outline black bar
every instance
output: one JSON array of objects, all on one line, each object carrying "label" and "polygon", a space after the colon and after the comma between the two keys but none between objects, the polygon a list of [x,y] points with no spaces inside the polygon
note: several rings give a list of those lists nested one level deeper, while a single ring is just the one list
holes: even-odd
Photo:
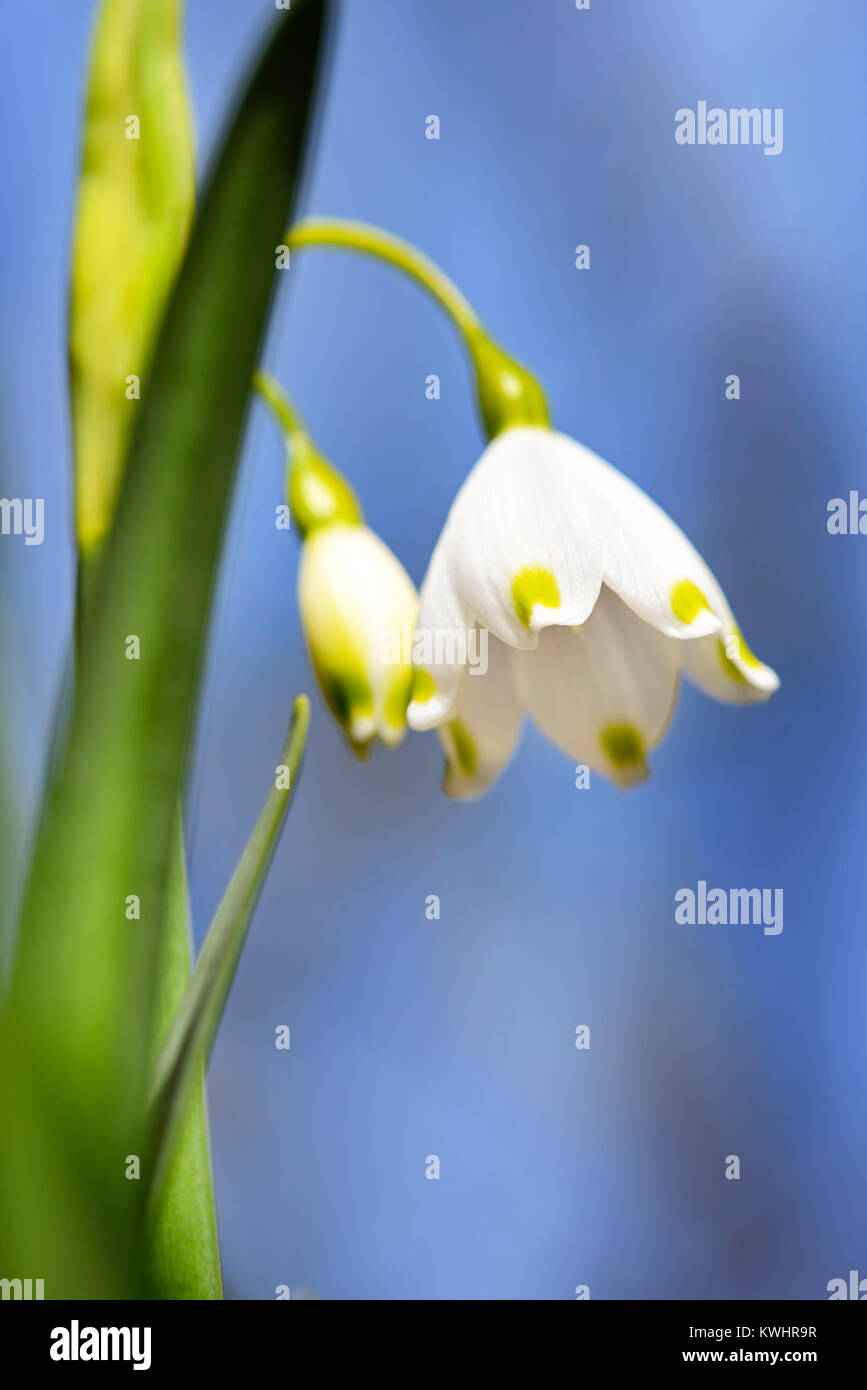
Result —
[{"label": "black bar", "polygon": [[[466,1303],[458,1314],[454,1304],[433,1304],[416,1325],[418,1304],[388,1304],[385,1317],[368,1303],[359,1340],[322,1342],[322,1333],[346,1332],[347,1310],[332,1312],[328,1303],[310,1299],[293,1301],[204,1303],[0,1301],[0,1333],[5,1357],[17,1360],[19,1373],[34,1371],[59,1375],[136,1374],[162,1375],[167,1371],[215,1372],[224,1378],[233,1366],[243,1367],[259,1381],[265,1373],[289,1375],[306,1365],[310,1352],[327,1365],[338,1346],[356,1361],[359,1374],[370,1374],[395,1362],[402,1326],[421,1335],[422,1369],[429,1374],[441,1355],[445,1374],[453,1372],[465,1357],[448,1338],[452,1326],[469,1335],[473,1361],[482,1356],[488,1377],[499,1355],[509,1362],[520,1345],[547,1359],[561,1348],[577,1378],[592,1367],[613,1372],[635,1369],[651,1374],[679,1369],[703,1371],[708,1365],[781,1367],[802,1366],[825,1373],[858,1365],[867,1327],[863,1312],[838,1302],[629,1302],[577,1301],[564,1313],[549,1312],[541,1326],[539,1305]],[[508,1324],[493,1338],[486,1319],[508,1309]],[[87,1359],[93,1350],[106,1359]]]}]

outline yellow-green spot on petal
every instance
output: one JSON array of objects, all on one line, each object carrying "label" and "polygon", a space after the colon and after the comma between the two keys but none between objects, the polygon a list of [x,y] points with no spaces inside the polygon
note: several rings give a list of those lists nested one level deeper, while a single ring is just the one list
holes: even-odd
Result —
[{"label": "yellow-green spot on petal", "polygon": [[561,602],[559,589],[555,576],[547,569],[540,567],[525,567],[517,573],[512,582],[512,597],[515,610],[520,620],[526,627],[530,627],[534,608],[538,604],[551,609],[559,608]]},{"label": "yellow-green spot on petal", "polygon": [[600,745],[613,767],[622,772],[632,770],[643,770],[645,766],[645,747],[644,740],[638,729],[628,724],[614,724],[604,729],[600,735]]},{"label": "yellow-green spot on petal", "polygon": [[427,703],[436,693],[436,687],[434,679],[429,671],[419,667],[414,669],[412,689],[412,698],[416,703]]},{"label": "yellow-green spot on petal", "polygon": [[739,630],[736,633],[739,646],[738,653],[741,661],[747,665],[756,668],[760,668],[763,664],[757,656],[752,652]]},{"label": "yellow-green spot on petal", "polygon": [[400,674],[387,694],[384,702],[383,713],[385,721],[394,728],[401,728],[405,725],[407,709],[413,689],[413,674],[411,668],[406,668]]},{"label": "yellow-green spot on petal", "polygon": [[710,605],[704,593],[691,580],[681,580],[673,586],[671,593],[671,606],[675,617],[687,626],[693,622],[700,612],[706,610],[710,611]]},{"label": "yellow-green spot on petal", "polygon": [[451,720],[448,726],[454,746],[455,755],[458,766],[465,776],[472,776],[477,766],[477,751],[475,742],[466,727],[460,719]]},{"label": "yellow-green spot on petal", "polygon": [[353,719],[373,717],[373,698],[370,686],[362,676],[348,671],[338,671],[330,670],[314,657],[314,667],[326,700],[333,713],[343,727],[348,729]]},{"label": "yellow-green spot on petal", "polygon": [[724,639],[719,639],[718,650],[721,662],[726,673],[731,679],[741,683],[747,682],[747,678],[737,664],[737,660],[752,668],[760,668],[762,664],[748,646],[739,630],[736,630]]}]

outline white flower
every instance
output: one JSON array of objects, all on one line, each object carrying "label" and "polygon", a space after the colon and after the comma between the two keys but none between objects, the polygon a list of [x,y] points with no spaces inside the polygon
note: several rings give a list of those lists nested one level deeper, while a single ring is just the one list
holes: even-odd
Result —
[{"label": "white flower", "polygon": [[675,703],[680,669],[713,697],[735,703],[762,702],[779,687],[778,677],[748,649],[719,584],[694,548],[670,518],[634,484],[592,452],[563,435],[543,428],[516,426],[495,437],[461,487],[434,552],[420,595],[419,633],[487,628],[491,634],[486,674],[474,672],[440,644],[435,664],[418,663],[407,722],[416,730],[438,727],[449,761],[445,789],[455,796],[476,796],[499,774],[515,748],[524,711],[564,753],[626,787],[647,777],[646,755],[662,739]]},{"label": "white flower", "polygon": [[391,747],[402,740],[412,679],[409,648],[400,639],[403,632],[411,632],[416,619],[418,601],[415,587],[396,557],[367,526],[337,521],[313,528],[303,545],[298,584],[299,609],[313,667],[328,703],[357,753],[363,754],[375,736]]}]

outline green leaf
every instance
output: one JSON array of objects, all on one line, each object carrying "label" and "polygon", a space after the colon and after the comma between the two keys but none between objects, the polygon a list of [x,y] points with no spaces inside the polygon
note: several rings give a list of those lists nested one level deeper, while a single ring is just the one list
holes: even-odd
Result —
[{"label": "green leaf", "polygon": [[273,783],[256,824],[210,926],[192,978],[157,1061],[153,1086],[152,1119],[155,1154],[149,1166],[153,1183],[159,1187],[163,1166],[195,1075],[210,1054],[258,898],[272,858],[296,782],[305,745],[309,718],[309,700],[301,695],[295,701],[289,727]]},{"label": "green leaf", "polygon": [[[222,1298],[222,1284],[204,1079],[204,1065],[201,1059],[192,1072],[185,1105],[179,1109],[177,1132],[164,1153],[165,1174],[152,1212],[147,1249],[151,1283],[156,1296],[179,1299],[212,1300]],[[167,888],[167,905],[164,938],[157,986],[156,1041],[162,1047],[190,980],[192,946],[183,827],[178,813],[172,869]]]},{"label": "green leaf", "polygon": [[94,33],[85,115],[70,298],[70,386],[76,461],[76,531],[84,555],[90,554],[108,532],[117,497],[129,433],[137,409],[126,393],[130,376],[145,380],[154,336],[185,247],[193,211],[195,177],[192,129],[180,38],[183,8],[182,0],[103,0]]},{"label": "green leaf", "polygon": [[[80,550],[76,626],[83,621],[95,557],[114,514],[134,407],[123,388],[131,378],[145,379],[155,332],[184,251],[193,211],[195,184],[194,152],[182,43],[183,0],[102,0],[94,35],[85,115],[70,298],[70,387],[75,448],[76,530]],[[163,1193],[149,1258],[154,1286],[189,1298],[221,1298],[222,1291],[203,1079],[191,1098]],[[164,1033],[191,972],[191,943],[182,827],[179,817],[174,871],[169,880],[157,986],[157,1027]],[[54,745],[64,747],[64,700]]]},{"label": "green leaf", "polygon": [[[80,638],[79,661],[66,750],[41,819],[20,934],[18,959],[0,1043],[0,1268],[45,1278],[46,1297],[126,1297],[143,1289],[143,1274],[133,1263],[147,1173],[134,1176],[144,1157],[147,1074],[154,1023],[154,996],[176,808],[183,780],[210,602],[247,404],[274,279],[275,255],[297,186],[321,51],[326,0],[298,0],[280,21],[235,115],[204,197],[161,331],[130,450],[116,516],[95,570]],[[138,638],[138,659],[127,659],[130,637]],[[126,916],[134,896],[140,902],[140,918]]]}]

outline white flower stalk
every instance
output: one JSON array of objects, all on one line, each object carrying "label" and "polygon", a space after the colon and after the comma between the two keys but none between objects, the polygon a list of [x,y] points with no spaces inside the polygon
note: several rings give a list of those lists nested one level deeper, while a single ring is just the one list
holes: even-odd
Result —
[{"label": "white flower stalk", "polygon": [[672,520],[631,481],[586,448],[550,428],[509,427],[491,442],[459,491],[433,555],[420,595],[419,633],[487,628],[491,636],[484,675],[462,662],[460,644],[439,643],[434,659],[418,660],[407,722],[417,731],[437,727],[449,761],[445,789],[455,796],[476,796],[496,778],[514,751],[524,713],[566,754],[625,787],[647,777],[647,755],[661,740],[673,711],[681,669],[712,697],[734,703],[764,702],[779,686],[778,677],[748,649],[722,590],[704,561]]},{"label": "white flower stalk", "polygon": [[400,636],[413,630],[419,605],[414,585],[396,557],[375,533],[365,526],[336,521],[314,529],[304,542],[300,565],[298,591],[300,613],[313,667],[326,700],[357,754],[364,755],[374,737],[391,747],[400,742],[404,734],[412,681],[411,656]]}]

